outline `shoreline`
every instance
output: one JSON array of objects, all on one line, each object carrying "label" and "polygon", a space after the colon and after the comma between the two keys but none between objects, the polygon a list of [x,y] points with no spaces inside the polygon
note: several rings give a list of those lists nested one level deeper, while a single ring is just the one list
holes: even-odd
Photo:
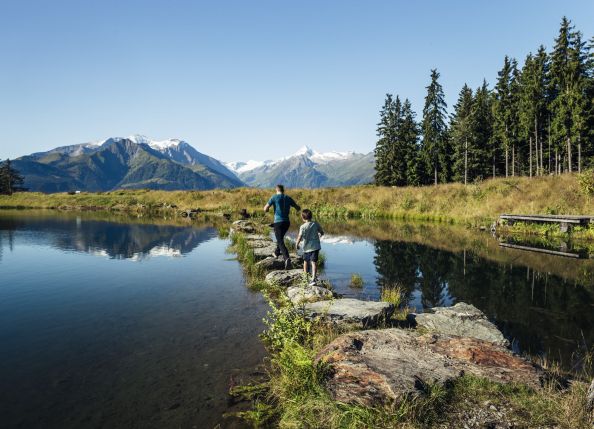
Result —
[{"label": "shoreline", "polygon": [[[235,415],[246,420],[255,426],[271,424],[275,425],[308,424],[315,422],[321,427],[413,427],[429,425],[433,427],[449,427],[463,424],[470,418],[482,424],[495,417],[512,425],[537,425],[541,427],[579,427],[571,424],[585,421],[585,399],[587,383],[575,380],[566,391],[555,386],[564,376],[557,370],[539,366],[551,381],[544,383],[542,388],[527,387],[521,383],[502,384],[470,374],[454,380],[444,388],[436,385],[421,395],[406,396],[395,402],[391,399],[378,403],[344,401],[335,397],[337,390],[351,398],[349,391],[356,380],[348,377],[346,387],[332,375],[337,373],[332,367],[339,364],[348,348],[326,361],[324,355],[352,336],[410,335],[410,328],[407,324],[409,309],[396,305],[396,318],[389,317],[382,323],[370,325],[329,323],[334,311],[314,317],[306,316],[314,304],[300,304],[293,302],[291,284],[300,284],[298,279],[279,284],[272,281],[272,265],[265,269],[255,252],[263,244],[251,240],[270,242],[264,227],[253,224],[256,228],[245,231],[231,231],[230,251],[235,253],[245,272],[247,286],[262,293],[272,307],[265,322],[268,328],[261,336],[269,352],[268,380],[238,387],[229,393],[252,403],[252,409]],[[318,303],[342,301],[338,296]],[[488,343],[481,343],[481,348],[490,349]],[[489,411],[482,410],[485,403],[489,405]],[[380,366],[379,374],[385,373]],[[418,332],[423,337],[425,330]],[[329,383],[334,383],[329,391]]]}]

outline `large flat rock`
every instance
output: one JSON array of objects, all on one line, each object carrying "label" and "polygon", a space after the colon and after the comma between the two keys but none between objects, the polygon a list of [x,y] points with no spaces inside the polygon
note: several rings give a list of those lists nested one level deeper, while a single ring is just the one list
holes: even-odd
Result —
[{"label": "large flat rock", "polygon": [[353,332],[340,336],[319,352],[315,361],[322,361],[330,365],[331,375],[327,382],[327,387],[333,398],[341,402],[362,404],[372,406],[397,402],[412,395],[422,394],[428,386],[436,384],[444,386],[466,373],[501,383],[518,382],[538,389],[541,385],[542,370],[525,360],[513,354],[503,346],[473,338],[465,338],[434,333],[419,335],[417,331],[394,328],[380,330],[372,330]]},{"label": "large flat rock", "polygon": [[256,260],[260,260],[265,259],[272,256],[276,248],[275,244],[271,242],[268,246],[264,247],[258,247],[253,249],[254,256]]},{"label": "large flat rock", "polygon": [[[280,270],[284,270],[284,260],[280,257],[276,257],[270,256],[257,262],[256,265],[260,267],[265,271]],[[292,263],[295,268],[301,267],[303,263],[303,259],[294,254],[290,254],[291,259]]]},{"label": "large flat rock", "polygon": [[267,248],[272,247],[273,249],[277,247],[274,244],[271,240],[263,239],[260,239],[256,240],[249,240],[247,241],[247,245],[252,248]]},{"label": "large flat rock", "polygon": [[290,301],[295,305],[300,305],[304,303],[308,303],[332,299],[334,294],[329,290],[325,288],[318,286],[312,286],[304,284],[302,285],[289,287],[287,290],[287,295]]},{"label": "large flat rock", "polygon": [[251,233],[255,233],[255,227],[254,223],[248,220],[238,220],[233,222],[230,228],[230,232],[232,233],[236,232]]},{"label": "large flat rock", "polygon": [[267,274],[265,278],[265,282],[271,285],[276,285],[286,287],[296,284],[303,281],[303,269],[292,269],[290,270],[283,270],[273,271]]},{"label": "large flat rock", "polygon": [[307,317],[314,318],[320,317],[335,323],[350,323],[359,324],[365,327],[371,327],[376,326],[382,321],[388,320],[394,311],[394,305],[384,302],[365,301],[348,298],[342,298],[329,301],[310,303],[305,306],[305,313]]},{"label": "large flat rock", "polygon": [[464,303],[458,303],[451,307],[437,307],[430,309],[425,313],[408,315],[410,319],[414,319],[418,327],[424,328],[432,332],[436,332],[451,335],[474,338],[491,342],[505,347],[509,347],[509,342],[502,334],[496,326],[488,320],[484,313],[472,305]]}]

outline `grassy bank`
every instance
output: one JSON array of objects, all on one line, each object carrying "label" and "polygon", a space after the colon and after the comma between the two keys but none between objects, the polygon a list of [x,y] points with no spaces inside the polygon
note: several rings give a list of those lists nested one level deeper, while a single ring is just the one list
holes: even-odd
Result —
[{"label": "grassy bank", "polygon": [[[478,415],[522,427],[587,428],[590,419],[585,410],[587,384],[577,381],[564,391],[552,380],[543,389],[536,391],[519,384],[502,385],[471,376],[464,376],[447,387],[429,386],[425,394],[386,406],[371,407],[336,402],[325,388],[325,382],[330,370],[324,363],[316,363],[315,356],[320,350],[348,328],[338,328],[325,324],[318,320],[308,320],[289,303],[281,289],[263,282],[264,272],[257,268],[252,250],[242,234],[233,234],[230,251],[236,253],[245,271],[248,286],[261,291],[269,301],[271,308],[265,320],[267,328],[261,336],[270,354],[267,376],[263,381],[234,388],[231,393],[251,402],[251,409],[238,414],[255,427],[299,428],[304,427],[327,428],[375,428],[462,427]],[[400,310],[395,318],[400,319],[405,310],[397,289],[382,294],[382,299],[399,304]],[[555,368],[549,368],[552,374],[556,373]],[[583,374],[584,380],[592,374]]]},{"label": "grassy bank", "polygon": [[[502,213],[594,214],[594,201],[587,193],[577,175],[531,178],[500,178],[467,185],[455,183],[435,186],[400,188],[365,186],[308,190],[300,189],[291,189],[287,192],[304,207],[312,208],[319,217],[360,218],[391,218],[439,221],[477,225],[486,225],[496,219]],[[172,206],[179,210],[197,208],[209,211],[234,212],[244,207],[252,212],[260,211],[271,194],[271,190],[240,188],[242,189],[203,191],[159,191],[137,190],[91,193],[83,193],[75,195],[59,194],[22,193],[11,196],[0,196],[0,207],[79,209],[104,209],[136,212],[154,210],[164,210]]]}]

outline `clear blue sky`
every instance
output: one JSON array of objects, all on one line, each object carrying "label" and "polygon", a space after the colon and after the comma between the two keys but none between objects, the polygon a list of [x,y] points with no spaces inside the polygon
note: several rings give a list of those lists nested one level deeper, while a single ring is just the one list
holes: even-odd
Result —
[{"label": "clear blue sky", "polygon": [[199,150],[223,160],[270,159],[290,154],[305,143],[321,151],[340,150],[372,151],[378,112],[387,91],[409,98],[419,114],[431,67],[439,70],[450,108],[465,81],[475,88],[485,78],[492,85],[506,53],[522,60],[528,52],[536,50],[541,43],[550,48],[563,15],[567,15],[588,39],[594,34],[594,0],[486,1],[223,1],[1,0],[0,11],[0,158],[14,157],[57,146],[139,133],[158,139],[173,137],[186,139]]}]

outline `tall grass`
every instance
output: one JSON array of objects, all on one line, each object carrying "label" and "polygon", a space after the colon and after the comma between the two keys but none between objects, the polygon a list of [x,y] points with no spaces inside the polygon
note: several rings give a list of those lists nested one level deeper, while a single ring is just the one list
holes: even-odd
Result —
[{"label": "tall grass", "polygon": [[[371,219],[384,218],[468,223],[474,225],[486,224],[494,220],[502,213],[594,214],[594,200],[581,187],[576,175],[567,174],[559,176],[531,178],[522,177],[492,179],[466,186],[459,183],[420,187],[387,187],[363,186],[306,190],[302,189],[291,189],[287,192],[302,205],[311,208],[318,218],[358,218]],[[258,215],[273,190],[245,188],[226,190],[198,191],[160,191],[132,190],[97,193],[83,193],[75,195],[60,194],[18,193],[12,196],[0,196],[0,207],[67,208],[75,209],[98,208],[133,211],[162,210],[174,211],[196,208],[208,211],[227,213],[238,212],[242,207]],[[166,208],[176,205],[176,209]]]}]

